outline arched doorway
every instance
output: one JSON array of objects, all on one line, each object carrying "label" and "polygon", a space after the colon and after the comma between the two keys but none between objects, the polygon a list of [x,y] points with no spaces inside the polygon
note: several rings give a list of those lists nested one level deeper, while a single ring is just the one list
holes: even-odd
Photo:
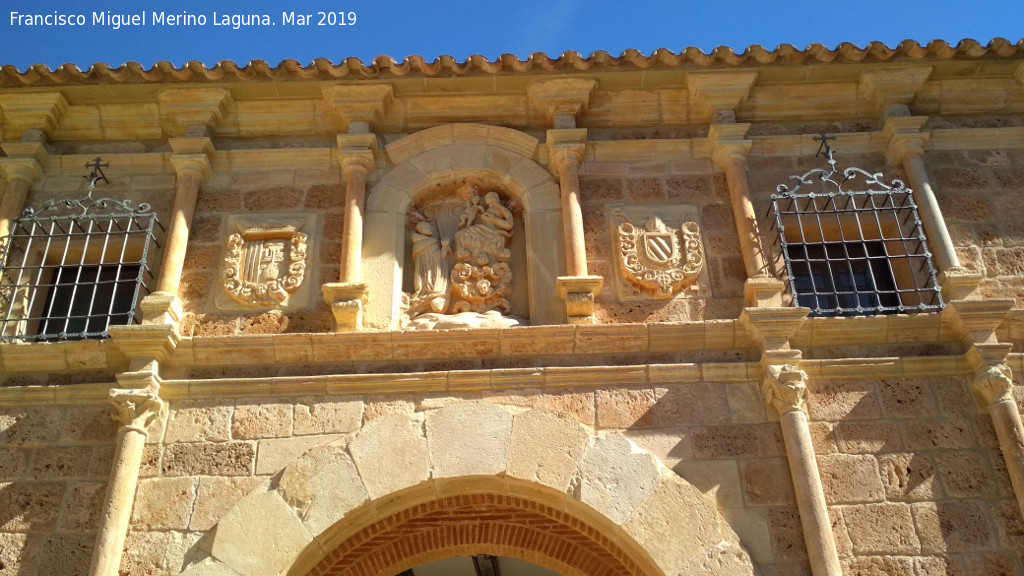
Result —
[{"label": "arched doorway", "polygon": [[187,571],[188,576],[229,574],[233,576],[393,576],[433,561],[460,556],[490,555],[521,559],[564,576],[709,574],[751,576],[755,569],[735,534],[706,496],[619,433],[597,434],[570,417],[542,409],[519,410],[478,400],[457,402],[426,413],[394,414],[373,420],[350,439],[312,449],[286,467],[269,490],[250,494],[235,505],[211,532],[210,557]]}]

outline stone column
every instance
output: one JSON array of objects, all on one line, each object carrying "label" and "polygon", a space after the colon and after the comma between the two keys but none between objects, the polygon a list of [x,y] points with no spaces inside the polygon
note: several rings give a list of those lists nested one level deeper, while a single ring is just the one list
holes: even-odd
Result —
[{"label": "stone column", "polygon": [[[757,217],[750,195],[750,188],[746,172],[746,158],[752,146],[752,141],[744,139],[751,124],[720,123],[711,125],[709,140],[712,146],[712,160],[725,174],[744,264],[748,279],[744,286],[747,306],[782,306],[781,295],[785,285],[769,275],[765,248],[762,242]],[[720,116],[728,117],[728,113]]]},{"label": "stone column", "polygon": [[924,161],[924,146],[930,135],[918,131],[928,118],[924,117],[889,117],[885,124],[884,133],[889,140],[888,155],[890,163],[901,163],[913,193],[934,260],[939,272],[944,272],[961,266],[931,183]]},{"label": "stone column", "polygon": [[165,243],[161,270],[155,291],[177,296],[193,216],[201,184],[210,175],[211,165],[208,155],[213,152],[212,144],[209,138],[183,138],[171,139],[170,143],[176,154],[171,156],[170,161],[176,172],[176,187],[173,207]]},{"label": "stone column", "polygon": [[[42,174],[41,166],[36,163],[24,161],[20,162],[8,162],[1,164],[7,180],[7,188],[0,202],[0,238],[4,238],[12,232],[12,221],[18,218],[24,209],[27,197],[33,183],[39,180]],[[5,160],[13,160],[6,157]]]},{"label": "stone column", "polygon": [[974,379],[973,388],[986,405],[992,420],[1017,500],[1020,512],[1024,515],[1024,425],[1012,391],[1011,369],[1005,364],[986,366],[979,370]]},{"label": "stone column", "polygon": [[137,486],[143,450],[148,436],[146,426],[166,408],[158,395],[156,386],[144,389],[111,389],[110,400],[117,412],[117,418],[121,424],[118,433],[117,447],[107,490],[101,524],[93,554],[89,576],[118,576]]},{"label": "stone column", "polygon": [[556,288],[559,295],[565,302],[568,321],[573,324],[591,324],[595,322],[594,315],[596,298],[603,284],[603,277],[589,275],[588,271],[580,197],[579,168],[584,158],[586,134],[586,129],[567,128],[548,130],[547,138],[551,164],[559,181],[566,264],[566,275],[558,277]]},{"label": "stone column", "polygon": [[767,367],[767,375],[763,383],[763,389],[767,404],[778,411],[798,508],[812,572],[816,576],[841,576],[841,569],[813,447],[806,412],[806,374],[794,364],[771,365]]},{"label": "stone column", "polygon": [[552,151],[552,161],[556,168],[560,187],[566,261],[566,271],[568,276],[588,276],[588,270],[584,239],[582,212],[580,201],[580,187],[578,169],[583,159],[583,144],[577,146],[558,148]]},{"label": "stone column", "polygon": [[374,171],[374,150],[376,146],[376,137],[371,133],[338,135],[340,167],[346,183],[345,206],[341,252],[339,282],[325,284],[322,288],[323,295],[334,316],[337,332],[356,331],[362,329],[362,312],[367,296],[367,286],[361,280],[363,225],[367,177]]}]

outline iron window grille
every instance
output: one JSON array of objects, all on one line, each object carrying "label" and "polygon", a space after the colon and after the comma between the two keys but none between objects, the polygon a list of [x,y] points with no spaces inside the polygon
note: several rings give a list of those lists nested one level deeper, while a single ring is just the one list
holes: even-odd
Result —
[{"label": "iron window grille", "polygon": [[81,200],[48,200],[38,211],[30,208],[12,222],[10,235],[0,240],[0,342],[20,341],[35,342],[106,338],[108,326],[139,323],[141,317],[137,308],[141,298],[148,294],[153,277],[155,236],[164,229],[147,203],[134,208],[129,200],[93,199],[92,192],[97,179],[105,180],[100,170],[98,178],[95,171],[86,197]]},{"label": "iron window grille", "polygon": [[[789,289],[795,305],[811,308],[810,316],[849,316],[939,311],[943,305],[934,267],[912,192],[899,179],[884,184],[882,173],[871,173],[856,167],[845,168],[839,179],[828,138],[821,136],[821,143],[830,168],[812,170],[800,176],[790,176],[797,182],[792,188],[781,184],[771,198],[778,246],[785,264]],[[863,189],[846,191],[843,185],[859,184]]]}]

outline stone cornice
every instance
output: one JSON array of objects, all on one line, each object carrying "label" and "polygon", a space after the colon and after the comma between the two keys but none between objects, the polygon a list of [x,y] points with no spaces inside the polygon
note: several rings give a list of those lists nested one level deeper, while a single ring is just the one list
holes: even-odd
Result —
[{"label": "stone cornice", "polygon": [[234,104],[233,97],[229,89],[212,87],[194,88],[175,88],[162,89],[158,95],[162,126],[165,132],[173,136],[181,136],[187,133],[190,126],[201,126],[210,129],[217,127]]},{"label": "stone cornice", "polygon": [[933,68],[929,66],[911,66],[898,68],[869,70],[863,73],[860,78],[859,89],[864,96],[875,108],[878,113],[884,116],[890,106],[897,105],[907,106],[912,103],[918,93],[933,72]]},{"label": "stone cornice", "polygon": [[542,80],[531,83],[527,88],[527,98],[530,108],[539,111],[547,119],[549,123],[557,128],[562,128],[560,116],[571,120],[571,127],[575,127],[575,122],[579,119],[589,106],[590,100],[597,87],[597,81],[591,78],[559,78]]},{"label": "stone cornice", "polygon": [[688,91],[690,110],[690,121],[695,122],[706,122],[711,121],[715,113],[721,111],[734,111],[745,103],[749,97],[758,75],[756,71],[738,72],[693,73],[688,74],[686,79]]},{"label": "stone cornice", "polygon": [[356,122],[362,122],[372,126],[381,120],[392,104],[394,97],[394,92],[392,86],[387,84],[373,84],[369,85],[337,85],[325,86],[322,91],[327,107],[337,115],[343,126]]},{"label": "stone cornice", "polygon": [[[303,396],[464,392],[541,388],[576,388],[614,386],[638,386],[667,387],[698,382],[727,386],[736,383],[755,383],[763,381],[764,369],[761,362],[706,362],[699,363],[604,366],[502,368],[480,370],[324,375],[292,377],[197,379],[166,379],[160,381],[160,397],[167,401],[206,398],[294,397]],[[813,381],[819,379],[867,379],[893,377],[968,376],[975,372],[962,356],[930,356],[915,358],[886,358],[819,360],[800,360],[798,366]],[[0,406],[63,404],[101,404],[107,401],[111,384],[80,384],[72,386],[59,385],[0,387]],[[1024,364],[1020,355],[1010,355],[1006,363],[1014,367]]]},{"label": "stone cornice", "polygon": [[29,130],[40,130],[51,136],[59,126],[69,106],[68,102],[59,91],[40,93],[36,92],[20,94],[16,93],[0,94],[0,110],[2,110],[4,119],[22,131]]}]

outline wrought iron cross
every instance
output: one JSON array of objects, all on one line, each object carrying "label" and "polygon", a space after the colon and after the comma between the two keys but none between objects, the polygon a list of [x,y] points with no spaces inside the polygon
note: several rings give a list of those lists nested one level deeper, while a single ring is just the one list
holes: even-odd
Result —
[{"label": "wrought iron cross", "polygon": [[109,163],[101,163],[102,158],[98,157],[93,161],[85,164],[85,168],[92,168],[91,174],[87,177],[90,181],[90,193],[93,188],[100,179],[109,185],[109,181],[106,177],[102,169],[109,167]]}]

